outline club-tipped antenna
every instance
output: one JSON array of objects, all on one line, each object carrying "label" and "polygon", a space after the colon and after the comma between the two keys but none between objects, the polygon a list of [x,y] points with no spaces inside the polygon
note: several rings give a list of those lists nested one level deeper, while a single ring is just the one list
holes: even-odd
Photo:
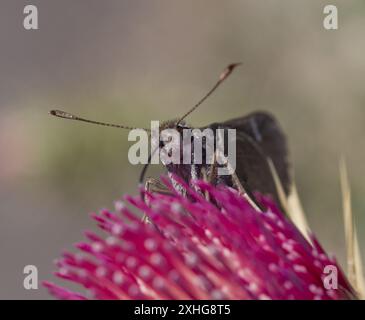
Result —
[{"label": "club-tipped antenna", "polygon": [[91,120],[80,117],[64,111],[58,110],[51,110],[49,113],[54,116],[59,117],[64,119],[80,121],[93,124],[111,127],[126,129],[130,130],[137,129],[142,129],[148,131],[150,131],[150,129],[138,128],[131,127],[117,124],[114,124],[96,121]]},{"label": "club-tipped antenna", "polygon": [[216,83],[208,93],[195,105],[185,114],[180,118],[176,125],[177,125],[184,119],[200,106],[220,85],[224,80],[228,78],[228,77],[236,67],[242,64],[243,63],[232,63],[227,66],[221,74],[217,82]]}]

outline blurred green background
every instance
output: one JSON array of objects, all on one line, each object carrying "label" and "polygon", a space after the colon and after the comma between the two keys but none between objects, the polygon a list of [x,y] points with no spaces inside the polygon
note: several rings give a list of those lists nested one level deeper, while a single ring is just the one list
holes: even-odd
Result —
[{"label": "blurred green background", "polygon": [[[0,6],[0,229],[0,298],[36,299],[49,297],[44,289],[26,291],[23,287],[23,266],[33,264],[39,268],[39,279],[51,279],[52,261],[61,251],[82,238],[81,230],[95,228],[87,213],[105,207],[109,207],[125,193],[136,194],[140,167],[128,163],[127,153],[129,145],[126,131],[64,121],[48,116],[48,110],[58,108],[99,120],[126,124],[132,126],[149,126],[150,120],[166,120],[184,114],[211,86],[227,63],[240,61],[244,63],[210,99],[187,120],[193,125],[199,126],[240,116],[258,109],[268,110],[276,116],[287,134],[299,192],[311,226],[326,249],[336,255],[343,264],[345,256],[338,164],[341,154],[346,157],[353,194],[353,204],[361,246],[365,249],[365,180],[363,176],[365,155],[363,139],[365,135],[365,5],[364,1],[270,0],[191,1],[90,0],[30,1],[39,9],[39,31],[26,31],[23,27],[23,8],[29,1],[2,0]],[[336,4],[339,12],[339,29],[330,31],[323,29],[323,7],[328,4]],[[158,176],[163,169],[154,167],[148,174]]]}]

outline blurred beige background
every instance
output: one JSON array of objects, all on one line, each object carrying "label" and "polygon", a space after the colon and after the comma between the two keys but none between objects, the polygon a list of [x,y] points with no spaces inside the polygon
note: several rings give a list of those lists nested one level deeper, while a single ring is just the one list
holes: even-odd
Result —
[{"label": "blurred beige background", "polygon": [[[165,120],[183,114],[209,89],[222,69],[230,62],[243,61],[244,65],[197,111],[188,119],[191,124],[198,126],[243,115],[253,110],[264,109],[274,113],[287,133],[299,191],[312,228],[327,250],[333,253],[343,262],[345,258],[338,165],[340,155],[346,155],[353,194],[353,204],[361,244],[365,249],[365,181],[364,177],[365,95],[365,3],[361,1],[278,0],[204,1],[75,0],[45,1],[2,0],[0,6],[0,259],[0,298],[36,299],[49,297],[44,289],[26,291],[23,287],[23,267],[28,264],[37,265],[40,279],[52,279],[52,260],[73,243],[82,239],[81,230],[95,228],[87,213],[105,207],[112,207],[114,201],[126,193],[136,194],[138,177],[141,167],[129,165],[127,154],[128,147],[127,132],[54,119],[47,114],[49,109],[60,108],[99,120],[118,122],[133,126],[148,126],[150,120]],[[39,12],[39,31],[26,31],[23,27],[23,7],[29,3],[37,5]],[[339,30],[329,32],[323,28],[323,7],[328,4],[336,4],[339,11]],[[161,168],[154,168],[148,174],[159,176]]]}]

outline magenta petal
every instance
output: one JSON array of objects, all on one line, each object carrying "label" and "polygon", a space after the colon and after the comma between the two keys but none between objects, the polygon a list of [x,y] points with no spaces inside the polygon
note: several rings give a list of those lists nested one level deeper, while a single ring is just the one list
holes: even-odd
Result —
[{"label": "magenta petal", "polygon": [[[291,221],[286,218],[269,198],[258,195],[258,200],[268,208],[266,212],[261,213],[254,210],[247,201],[234,190],[224,186],[215,187],[202,181],[193,181],[191,187],[184,185],[189,196],[185,197],[175,192],[169,180],[162,179],[169,189],[174,193],[170,195],[144,193],[148,200],[148,205],[138,197],[127,196],[124,198],[142,214],[147,214],[152,223],[145,223],[121,202],[116,203],[117,214],[104,209],[97,215],[93,213],[92,217],[107,235],[101,236],[91,232],[86,232],[87,241],[75,245],[83,254],[66,253],[57,263],[59,278],[77,283],[94,299],[347,299],[355,297],[354,292],[344,274],[335,261],[328,256],[313,236],[313,244],[309,243]],[[323,284],[323,270],[328,263],[338,268],[338,290],[326,289]],[[84,295],[72,292],[48,282],[44,282],[50,293],[59,299],[85,299]],[[209,192],[209,199],[214,199],[214,204],[204,197],[204,192]]]}]

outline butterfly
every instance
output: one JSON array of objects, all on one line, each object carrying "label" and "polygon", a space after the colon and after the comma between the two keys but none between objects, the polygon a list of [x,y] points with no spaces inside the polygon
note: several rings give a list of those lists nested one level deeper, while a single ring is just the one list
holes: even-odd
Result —
[{"label": "butterfly", "polygon": [[[223,122],[217,122],[198,129],[202,130],[209,128],[216,132],[218,128],[226,131],[233,128],[236,132],[236,171],[228,175],[216,175],[216,171],[219,166],[216,162],[196,164],[172,163],[166,164],[166,168],[171,179],[174,187],[178,192],[184,192],[183,186],[174,179],[174,175],[179,177],[189,184],[191,180],[204,178],[214,185],[223,184],[236,189],[244,195],[259,210],[263,209],[259,202],[255,199],[254,192],[269,195],[280,205],[280,198],[270,162],[273,166],[282,186],[284,193],[288,196],[291,183],[290,169],[286,137],[274,116],[266,112],[259,111]],[[215,84],[202,99],[180,118],[162,123],[160,130],[167,129],[174,129],[181,133],[192,128],[185,123],[185,118],[198,108],[220,85],[240,63],[233,63],[226,67]],[[52,110],[49,114],[62,118],[106,126],[128,129],[136,129],[127,126],[90,120],[59,110]],[[167,192],[166,188],[158,179],[150,178],[145,181],[146,190],[158,192]],[[144,182],[147,169],[150,163],[153,152],[160,151],[164,148],[164,142],[160,141],[157,149],[151,151],[147,162],[141,171],[140,183]],[[203,159],[205,151],[203,144]]]}]

